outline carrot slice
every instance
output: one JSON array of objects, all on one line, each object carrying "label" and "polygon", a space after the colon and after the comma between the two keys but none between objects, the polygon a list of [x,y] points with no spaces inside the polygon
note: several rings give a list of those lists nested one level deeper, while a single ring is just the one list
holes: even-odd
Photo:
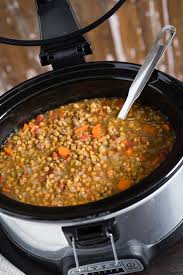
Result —
[{"label": "carrot slice", "polygon": [[94,138],[98,138],[102,136],[102,131],[101,126],[102,125],[98,124],[97,125],[93,127],[92,132],[92,134]]},{"label": "carrot slice", "polygon": [[154,134],[156,132],[156,128],[153,126],[151,126],[147,124],[145,124],[143,128],[144,131],[149,134]]},{"label": "carrot slice", "polygon": [[75,129],[74,131],[76,134],[80,132],[83,132],[88,130],[89,126],[90,125],[86,124],[80,127]]},{"label": "carrot slice", "polygon": [[4,151],[7,155],[12,156],[13,155],[13,151],[11,147],[4,147]]},{"label": "carrot slice", "polygon": [[68,148],[64,147],[60,147],[58,150],[59,157],[60,156],[64,158],[67,158],[70,154],[70,150]]},{"label": "carrot slice", "polygon": [[130,181],[126,179],[122,179],[118,184],[118,189],[121,191],[123,191],[129,188],[130,186]]}]

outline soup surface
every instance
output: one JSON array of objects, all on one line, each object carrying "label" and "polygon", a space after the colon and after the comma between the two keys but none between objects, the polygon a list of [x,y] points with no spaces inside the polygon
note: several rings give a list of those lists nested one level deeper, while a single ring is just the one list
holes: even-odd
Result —
[{"label": "soup surface", "polygon": [[124,101],[118,98],[103,98],[101,99],[84,100],[79,102],[66,105],[39,115],[10,137],[1,149],[0,154],[0,188],[1,192],[14,199],[29,204],[43,206],[65,206],[82,204],[99,200],[125,190],[136,184],[151,173],[166,157],[171,150],[175,141],[175,136],[174,132],[166,118],[159,112],[154,110],[149,107],[136,104],[132,107],[126,120],[117,119],[117,115]]}]

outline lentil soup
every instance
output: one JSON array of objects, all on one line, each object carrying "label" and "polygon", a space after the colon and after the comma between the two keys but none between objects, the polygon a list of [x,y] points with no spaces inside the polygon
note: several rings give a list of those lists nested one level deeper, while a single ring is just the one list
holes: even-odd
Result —
[{"label": "lentil soup", "polygon": [[170,124],[165,116],[149,107],[141,105],[137,103],[132,107],[126,120],[117,119],[117,115],[124,102],[118,98],[103,98],[97,99],[83,100],[79,102],[66,105],[39,115],[10,137],[1,149],[0,154],[0,191],[9,197],[28,204],[43,206],[64,206],[84,204],[90,202],[100,200],[127,189],[136,184],[147,176],[158,167],[172,149],[175,142],[175,134]]}]

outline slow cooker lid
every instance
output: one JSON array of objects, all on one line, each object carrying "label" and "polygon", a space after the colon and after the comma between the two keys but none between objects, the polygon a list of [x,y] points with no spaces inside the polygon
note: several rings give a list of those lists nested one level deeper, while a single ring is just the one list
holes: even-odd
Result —
[{"label": "slow cooker lid", "polygon": [[7,1],[2,4],[2,9],[5,9],[4,17],[1,17],[0,21],[2,28],[0,28],[0,43],[23,46],[41,46],[40,59],[42,66],[48,65],[52,65],[53,69],[81,64],[85,62],[84,56],[91,54],[92,52],[90,44],[85,37],[84,34],[95,28],[101,24],[116,12],[127,0],[84,0],[86,1],[78,0],[32,0],[30,1],[18,0],[15,2],[11,2]]},{"label": "slow cooker lid", "polygon": [[103,0],[105,1],[97,0],[48,0],[18,0],[16,1],[6,1],[0,4],[2,10],[4,10],[0,19],[1,26],[5,26],[0,29],[0,42],[15,43],[22,45],[44,45],[56,43],[61,43],[68,38],[73,40],[76,36],[85,34],[102,23],[115,13],[127,0]]}]

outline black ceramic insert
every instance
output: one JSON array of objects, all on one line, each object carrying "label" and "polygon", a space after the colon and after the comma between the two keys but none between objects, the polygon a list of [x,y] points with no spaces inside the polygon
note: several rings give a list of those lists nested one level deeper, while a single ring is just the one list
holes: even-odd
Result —
[{"label": "black ceramic insert", "polygon": [[[64,104],[77,101],[85,98],[108,97],[125,97],[132,82],[139,69],[138,65],[126,63],[102,62],[97,63],[90,63],[50,72],[39,76],[23,83],[10,91],[0,98],[0,127],[1,131],[0,142],[1,146],[9,136],[26,122],[36,115]],[[131,205],[141,200],[159,188],[179,169],[182,164],[183,146],[183,84],[171,77],[158,71],[155,71],[140,98],[141,102],[160,110],[168,117],[176,132],[177,139],[173,150],[165,161],[149,176],[131,189],[100,201],[79,206],[65,207],[53,207],[53,208],[33,206],[21,203],[11,199],[0,193],[0,208],[6,213],[16,216],[32,219],[55,220],[65,220],[85,218],[89,215],[92,217],[112,213]]]}]

